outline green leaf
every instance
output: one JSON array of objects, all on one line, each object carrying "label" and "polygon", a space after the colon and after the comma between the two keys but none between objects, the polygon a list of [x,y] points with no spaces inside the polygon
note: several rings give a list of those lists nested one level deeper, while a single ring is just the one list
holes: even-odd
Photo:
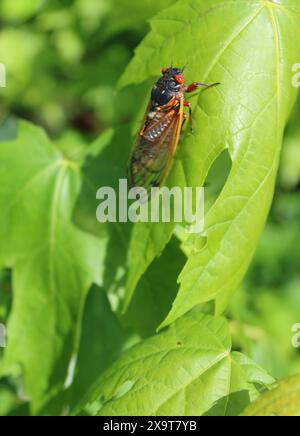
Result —
[{"label": "green leaf", "polygon": [[3,124],[1,124],[0,129],[0,141],[15,139],[17,135],[17,120],[13,117],[9,117],[9,118],[5,120]]},{"label": "green leaf", "polygon": [[95,213],[98,206],[101,202],[96,199],[96,193],[100,187],[112,187],[118,195],[119,179],[126,179],[126,170],[128,157],[132,143],[131,133],[127,125],[115,130],[109,130],[99,137],[89,148],[89,153],[82,169],[83,182],[74,213],[74,217],[76,224],[86,231],[96,236],[105,246],[105,253],[103,263],[104,272],[103,287],[106,292],[116,294],[119,289],[123,288],[126,274],[126,270],[128,243],[132,227],[131,223],[99,223],[95,217]]},{"label": "green leaf", "polygon": [[8,325],[8,345],[5,351],[5,366],[7,370],[17,365],[22,369],[26,394],[32,397],[34,408],[39,404],[39,399],[51,388],[63,387],[67,376],[70,359],[76,352],[83,306],[87,292],[93,282],[102,283],[103,248],[100,241],[76,228],[71,219],[74,203],[80,188],[81,181],[80,168],[76,163],[65,159],[59,150],[55,148],[41,130],[22,121],[19,125],[18,139],[0,143],[0,205],[1,209],[0,226],[0,266],[13,268],[13,306]]},{"label": "green leaf", "polygon": [[11,283],[11,279],[10,275],[7,270],[3,270],[1,271],[0,272],[0,323],[6,323],[7,319],[7,316],[9,312],[11,303],[12,295]]},{"label": "green leaf", "polygon": [[[104,371],[123,351],[137,342],[139,338],[131,333],[128,329],[123,329],[120,322],[112,311],[109,301],[103,290],[94,285],[90,290],[86,300],[82,322],[80,343],[79,343],[77,356],[72,359],[71,368],[65,390],[58,390],[52,397],[47,399],[47,401],[39,412],[43,416],[56,416],[68,413],[73,415],[82,410],[86,403],[85,399],[88,395],[91,388]],[[84,408],[83,413],[91,413]]]},{"label": "green leaf", "polygon": [[281,178],[281,182],[284,188],[290,189],[296,187],[300,181],[300,136],[298,131],[297,134],[292,135],[287,137],[284,143],[283,151],[282,164],[280,174]]},{"label": "green leaf", "polygon": [[195,415],[210,414],[227,415],[233,413],[240,413],[245,405],[256,398],[259,394],[258,387],[264,387],[274,380],[249,359],[239,353],[231,353],[231,342],[227,322],[222,318],[215,318],[198,313],[193,313],[183,317],[165,331],[138,344],[127,352],[101,376],[91,398],[91,402],[96,401],[103,403],[99,414],[105,416],[130,415]]},{"label": "green leaf", "polygon": [[139,283],[136,291],[124,317],[124,322],[135,328],[143,337],[153,335],[158,327],[170,310],[173,301],[178,291],[178,287],[177,278],[186,260],[180,249],[178,242],[174,237],[162,255],[161,259],[154,261]]},{"label": "green leaf", "polygon": [[29,18],[35,14],[42,5],[44,3],[43,0],[17,0],[13,1],[7,0],[1,0],[0,10],[1,16],[4,20],[17,21],[25,20]]},{"label": "green leaf", "polygon": [[129,29],[132,31],[136,28],[140,29],[144,29],[146,25],[146,21],[154,16],[155,14],[174,3],[174,0],[160,0],[159,2],[155,2],[152,0],[143,0],[142,7],[139,0],[118,0],[112,2],[111,10],[104,25],[103,33],[102,37],[110,37],[116,33]]},{"label": "green leaf", "polygon": [[91,289],[86,302],[82,326],[82,332],[75,371],[75,376],[70,388],[71,408],[73,409],[78,406],[82,399],[99,377],[102,372],[117,358],[129,339],[129,335],[127,331],[123,329],[115,314],[113,314],[109,303],[105,294],[101,289],[95,287]]},{"label": "green leaf", "polygon": [[278,383],[276,387],[270,391],[265,393],[260,397],[243,412],[242,416],[300,416],[300,375],[296,375]]},{"label": "green leaf", "polygon": [[8,414],[21,403],[16,394],[11,388],[10,386],[5,383],[5,382],[1,381],[0,384],[0,416],[4,416]]},{"label": "green leaf", "polygon": [[[180,186],[202,186],[213,163],[224,149],[228,149],[232,163],[230,175],[219,197],[206,214],[204,234],[192,236],[188,242],[194,249],[180,277],[181,288],[170,313],[162,326],[167,325],[197,305],[215,299],[217,313],[221,313],[226,307],[231,295],[240,283],[248,267],[254,253],[271,205],[279,161],[284,128],[298,92],[291,84],[291,68],[300,58],[299,40],[300,34],[299,22],[300,12],[298,0],[259,1],[181,0],[172,7],[157,15],[151,22],[152,30],[137,49],[134,58],[121,79],[121,86],[144,81],[150,77],[157,77],[162,65],[188,65],[186,72],[186,81],[222,82],[220,86],[193,97],[195,134],[185,134],[168,184]],[[135,226],[131,242],[131,261],[125,300],[127,306],[131,299],[138,281],[155,257],[161,254],[172,233],[172,226],[146,224]]]}]

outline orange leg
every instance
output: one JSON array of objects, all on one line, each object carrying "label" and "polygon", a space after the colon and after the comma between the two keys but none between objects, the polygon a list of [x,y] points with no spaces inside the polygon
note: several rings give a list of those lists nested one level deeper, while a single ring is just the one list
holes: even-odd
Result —
[{"label": "orange leg", "polygon": [[187,116],[184,112],[183,116],[183,120],[181,128],[181,134],[183,130],[183,128],[184,127],[186,120]]},{"label": "orange leg", "polygon": [[[187,87],[186,86],[185,92],[190,93],[195,91],[200,87],[204,87],[207,89],[220,84],[220,83],[217,82],[212,84],[207,84],[200,82],[194,82]],[[189,117],[190,129],[192,133],[193,131],[193,125],[192,110],[192,106],[190,102],[186,101],[184,101],[184,106],[189,108]]]},{"label": "orange leg", "polygon": [[190,129],[192,133],[193,131],[193,126],[192,109],[192,104],[190,102],[186,101],[184,101],[184,107],[188,107],[189,109],[189,119]]},{"label": "orange leg", "polygon": [[187,87],[185,92],[186,92],[190,93],[195,91],[200,87],[211,88],[211,87],[219,85],[220,83],[217,82],[212,84],[208,84],[200,82],[194,82]]}]

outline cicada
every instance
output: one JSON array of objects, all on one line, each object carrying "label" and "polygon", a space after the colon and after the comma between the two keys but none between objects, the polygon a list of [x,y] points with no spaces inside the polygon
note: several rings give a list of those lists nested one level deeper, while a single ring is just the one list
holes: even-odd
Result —
[{"label": "cicada", "polygon": [[180,68],[162,68],[162,75],[152,89],[150,102],[148,106],[141,130],[140,130],[130,158],[128,169],[128,176],[130,187],[140,187],[144,188],[148,191],[151,187],[158,187],[162,185],[167,176],[180,139],[183,126],[187,116],[184,111],[185,106],[189,111],[189,120],[191,132],[193,129],[192,108],[191,103],[187,101],[185,95],[195,91],[201,87],[209,88],[218,84],[217,82],[210,85],[199,82],[194,82],[188,86],[185,85],[184,71]]}]

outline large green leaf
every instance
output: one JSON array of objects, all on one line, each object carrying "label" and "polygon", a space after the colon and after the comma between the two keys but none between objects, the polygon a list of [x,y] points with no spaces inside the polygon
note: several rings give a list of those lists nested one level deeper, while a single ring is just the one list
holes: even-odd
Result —
[{"label": "large green leaf", "polygon": [[245,416],[300,416],[300,375],[295,375],[277,384],[275,388],[270,391],[265,393],[245,410],[242,415]]},{"label": "large green leaf", "polygon": [[78,406],[84,396],[99,377],[99,376],[119,355],[121,351],[129,341],[129,334],[122,327],[116,316],[112,311],[104,291],[94,286],[90,291],[86,302],[82,326],[82,332],[75,371],[74,379],[70,388],[71,404],[72,409]]},{"label": "large green leaf", "polygon": [[[127,125],[115,130],[110,130],[101,135],[88,149],[88,155],[83,166],[83,180],[82,189],[75,208],[75,221],[86,231],[90,232],[106,242],[107,246],[105,262],[104,289],[110,293],[118,293],[124,287],[127,253],[131,228],[131,223],[109,223],[103,224],[96,221],[95,212],[99,202],[95,194],[100,187],[107,186],[114,187],[118,193],[118,179],[126,177],[126,169],[128,158],[133,140]],[[133,326],[143,335],[151,335],[166,316],[176,295],[178,289],[177,280],[178,275],[184,264],[185,259],[175,239],[163,256],[162,262],[155,262],[141,282],[125,317],[126,324]]]},{"label": "large green leaf", "polygon": [[0,223],[0,266],[13,268],[13,306],[8,325],[8,344],[5,354],[5,367],[8,371],[12,366],[19,365],[24,375],[25,393],[33,398],[35,406],[40,398],[49,388],[49,384],[54,389],[64,386],[71,357],[76,351],[85,296],[92,282],[102,283],[102,274],[103,252],[101,243],[94,237],[84,233],[74,226],[71,219],[73,207],[81,183],[80,169],[77,163],[65,159],[59,150],[54,147],[42,131],[23,121],[19,126],[18,138],[12,141],[0,142],[0,206],[1,210]]},{"label": "large green leaf", "polygon": [[[136,28],[145,30],[147,27],[146,21],[154,16],[158,12],[174,3],[174,0],[161,0],[158,2],[151,0],[143,0],[143,4],[138,0],[110,0],[111,4],[109,13],[106,21],[104,24],[101,37],[108,37],[114,35],[115,33],[124,31],[128,29],[133,30]],[[109,2],[105,0],[105,3]]]},{"label": "large green leaf", "polygon": [[126,313],[123,318],[125,323],[135,328],[143,337],[147,337],[153,335],[160,324],[163,321],[170,310],[173,301],[178,291],[178,287],[177,278],[186,260],[185,256],[180,249],[178,242],[174,237],[159,260],[154,261],[139,283],[136,291]]},{"label": "large green leaf", "polygon": [[91,401],[102,402],[99,414],[107,416],[114,415],[213,415],[230,415],[240,413],[243,409],[244,405],[255,399],[259,394],[259,386],[264,387],[274,380],[248,358],[239,353],[231,353],[231,342],[227,322],[223,319],[194,313],[181,318],[167,330],[138,344],[127,352],[101,376],[91,396]]},{"label": "large green leaf", "polygon": [[18,21],[25,20],[33,16],[39,9],[43,5],[43,0],[16,0],[12,2],[8,0],[1,0],[0,10],[1,16],[4,20]]},{"label": "large green leaf", "polygon": [[[163,65],[188,65],[186,73],[187,81],[199,80],[209,82],[219,81],[222,85],[193,98],[195,135],[185,135],[170,178],[170,183],[178,185],[202,186],[211,166],[224,149],[228,149],[232,162],[232,168],[227,181],[218,199],[206,214],[205,233],[190,238],[189,245],[195,247],[180,277],[181,287],[171,312],[163,324],[168,324],[198,304],[215,299],[218,314],[224,310],[232,293],[240,283],[250,263],[270,208],[278,166],[284,128],[298,91],[291,85],[291,67],[300,59],[299,36],[300,7],[297,0],[260,1],[202,0],[181,0],[172,7],[162,12],[151,21],[152,30],[138,48],[135,56],[121,80],[123,86],[157,76]],[[138,281],[154,258],[161,253],[172,232],[172,226],[154,225],[149,224],[135,226],[131,243],[130,268],[127,289],[126,304],[128,305]]]},{"label": "large green leaf", "polygon": [[106,247],[105,256],[103,261],[104,275],[103,286],[106,292],[114,292],[123,287],[126,273],[126,259],[131,229],[131,223],[99,223],[96,219],[95,215],[97,207],[101,202],[96,198],[96,194],[99,188],[104,187],[112,187],[118,194],[119,180],[126,178],[126,169],[129,152],[132,140],[128,126],[124,126],[114,131],[109,130],[103,134],[90,146],[88,155],[82,168],[82,175],[83,181],[81,190],[75,207],[74,216],[75,222],[84,230],[91,233],[101,240]]},{"label": "large green leaf", "polygon": [[[77,356],[72,359],[72,370],[68,373],[73,376],[68,378],[65,390],[58,390],[51,398],[47,398],[47,401],[39,412],[42,415],[53,416],[80,411],[85,403],[84,398],[102,373],[107,369],[112,362],[117,359],[123,350],[133,345],[139,340],[138,336],[134,335],[128,330],[123,329],[120,322],[112,311],[110,304],[104,291],[96,286],[93,286],[90,290],[86,300],[83,316],[81,329],[82,331]],[[89,412],[84,409],[84,413]]]}]

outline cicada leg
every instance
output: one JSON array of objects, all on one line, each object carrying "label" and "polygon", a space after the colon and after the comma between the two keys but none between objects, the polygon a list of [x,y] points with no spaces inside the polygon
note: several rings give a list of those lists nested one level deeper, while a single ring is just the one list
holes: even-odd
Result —
[{"label": "cicada leg", "polygon": [[200,82],[194,82],[188,86],[185,91],[185,92],[190,93],[195,91],[200,87],[205,87],[207,89],[221,84],[218,82],[210,84],[208,84]]},{"label": "cicada leg", "polygon": [[[206,89],[219,85],[220,83],[218,82],[210,84],[208,84],[200,82],[193,82],[193,83],[186,87],[185,92],[187,93],[191,93],[195,91],[199,88],[201,87],[205,87]],[[189,117],[190,129],[192,133],[193,131],[193,122],[192,111],[192,107],[191,103],[185,100],[184,102],[184,106],[189,108]]]},{"label": "cicada leg", "polygon": [[184,112],[183,117],[183,119],[181,128],[181,132],[182,132],[185,124],[186,122],[187,116]]},{"label": "cicada leg", "polygon": [[192,104],[190,102],[186,101],[184,101],[184,106],[187,107],[188,107],[189,111],[189,119],[190,129],[192,133],[193,131],[193,123],[192,108]]}]

